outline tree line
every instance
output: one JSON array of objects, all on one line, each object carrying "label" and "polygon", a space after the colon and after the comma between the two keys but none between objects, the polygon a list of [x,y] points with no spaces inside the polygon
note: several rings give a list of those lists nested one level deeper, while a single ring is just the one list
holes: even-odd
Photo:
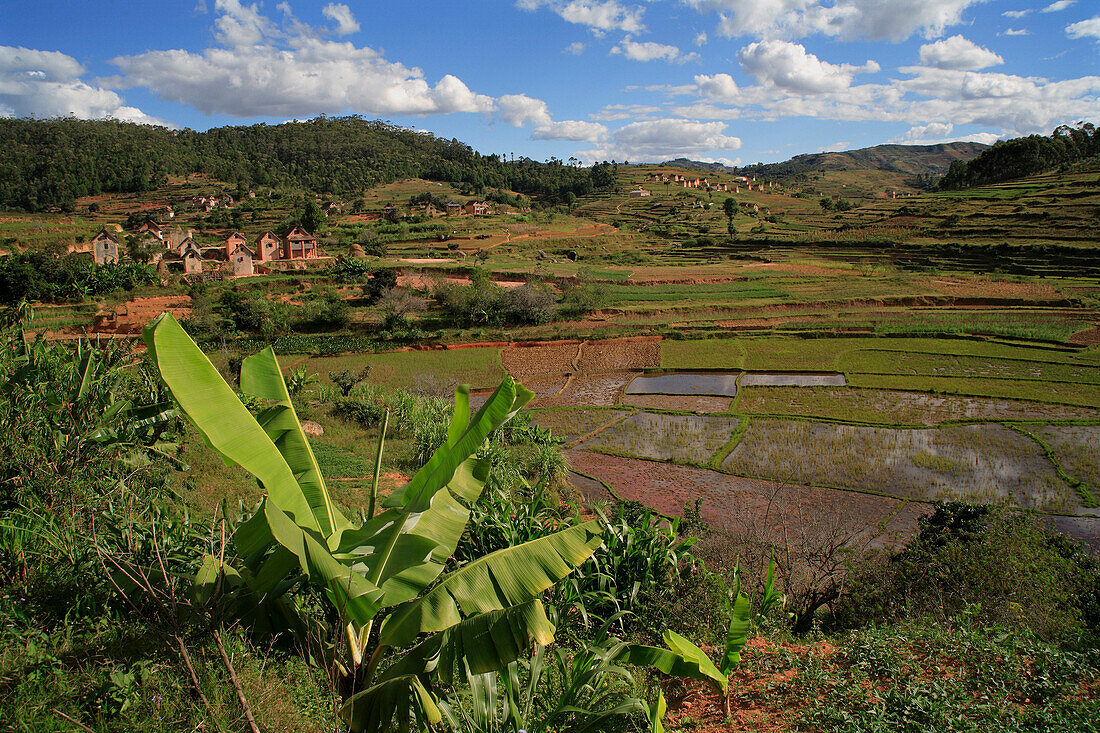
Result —
[{"label": "tree line", "polygon": [[412,177],[465,184],[478,194],[489,188],[508,189],[562,203],[569,193],[580,196],[615,185],[614,166],[605,162],[585,169],[554,159],[544,163],[525,158],[507,161],[500,155],[483,155],[462,142],[351,115],[272,125],[228,126],[200,132],[105,120],[54,119],[50,120],[0,119],[0,207],[39,211],[55,208],[71,211],[77,198],[93,194],[152,191],[166,184],[168,175],[200,174],[241,187],[292,187],[324,195],[357,195],[375,185]]},{"label": "tree line", "polygon": [[1080,123],[1074,127],[1063,125],[1054,130],[1050,136],[1032,135],[998,142],[971,160],[953,162],[948,171],[938,183],[938,190],[956,190],[1002,182],[1040,173],[1082,161],[1100,155],[1100,136],[1092,123]]}]

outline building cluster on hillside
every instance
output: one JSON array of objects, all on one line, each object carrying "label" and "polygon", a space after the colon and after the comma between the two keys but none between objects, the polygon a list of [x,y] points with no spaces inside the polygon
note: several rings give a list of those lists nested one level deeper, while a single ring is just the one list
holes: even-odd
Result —
[{"label": "building cluster on hillside", "polygon": [[[181,263],[182,271],[187,274],[200,274],[207,270],[229,270],[233,276],[255,275],[257,263],[285,260],[313,259],[319,256],[316,238],[300,226],[295,226],[282,239],[270,230],[259,235],[251,245],[243,232],[233,232],[219,245],[201,247],[194,239],[194,232],[177,227],[167,231],[154,221],[147,221],[137,229],[135,235],[145,247],[158,267],[167,269],[172,263]],[[119,236],[103,228],[91,241],[91,250],[96,264],[101,265],[119,262],[123,255]]]},{"label": "building cluster on hillside", "polygon": [[726,192],[730,191],[729,184],[716,182],[712,184],[706,177],[700,178],[690,178],[679,174],[659,173],[651,173],[646,175],[645,181],[652,182],[673,183],[678,185],[683,188],[696,189],[701,189],[709,191],[715,191]]}]

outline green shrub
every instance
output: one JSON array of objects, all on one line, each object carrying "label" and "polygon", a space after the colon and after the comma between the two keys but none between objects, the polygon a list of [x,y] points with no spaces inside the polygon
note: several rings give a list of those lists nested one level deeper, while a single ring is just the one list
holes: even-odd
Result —
[{"label": "green shrub", "polygon": [[1070,644],[1095,643],[1100,636],[1100,564],[1076,543],[1053,531],[1043,520],[1032,514],[994,506],[940,503],[931,515],[921,518],[919,534],[900,552],[878,554],[858,569],[832,615],[835,626],[846,628],[873,622],[894,622],[925,614],[941,620],[953,619],[969,607],[980,608],[979,615],[986,622],[1028,628],[1044,640]]}]

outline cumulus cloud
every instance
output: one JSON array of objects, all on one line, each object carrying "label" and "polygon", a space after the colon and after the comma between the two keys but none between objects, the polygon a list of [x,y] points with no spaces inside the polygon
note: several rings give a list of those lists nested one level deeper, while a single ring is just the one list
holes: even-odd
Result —
[{"label": "cumulus cloud", "polygon": [[721,122],[704,122],[682,119],[662,119],[630,123],[612,132],[606,146],[582,152],[578,154],[587,161],[608,160],[627,160],[636,162],[661,161],[679,157],[699,157],[715,151],[726,151],[741,148],[740,138],[725,135],[725,124]]},{"label": "cumulus cloud", "polygon": [[567,3],[560,0],[517,0],[516,6],[523,10],[534,11],[542,7],[547,7],[568,22],[585,26],[599,35],[608,31],[621,31],[629,33],[641,32],[646,28],[641,19],[645,9],[638,7],[627,7],[614,0],[571,0]]},{"label": "cumulus cloud", "polygon": [[761,41],[750,44],[739,51],[739,59],[744,70],[760,84],[803,93],[812,93],[841,90],[850,87],[854,73],[874,73],[881,69],[875,61],[868,61],[862,66],[824,62],[814,55],[807,53],[804,45],[783,41]]},{"label": "cumulus cloud", "polygon": [[569,55],[578,55],[582,54],[586,47],[584,43],[579,41],[569,44],[562,52]]},{"label": "cumulus cloud", "polygon": [[1009,28],[1004,31],[1002,35],[1009,36],[1019,36],[1030,35],[1030,31],[1026,29],[1017,29]]},{"label": "cumulus cloud", "polygon": [[1068,37],[1075,39],[1080,39],[1089,37],[1100,39],[1100,16],[1074,23],[1066,27],[1065,31]]},{"label": "cumulus cloud", "polygon": [[739,91],[738,85],[729,73],[719,73],[712,75],[695,75],[694,80],[695,84],[701,94],[711,100],[724,101],[732,101],[737,98]]},{"label": "cumulus cloud", "polygon": [[497,101],[498,115],[501,120],[514,127],[521,127],[529,124],[533,126],[532,138],[540,140],[570,140],[596,143],[604,139],[608,132],[604,125],[593,122],[568,120],[554,121],[546,103],[542,100],[519,94],[501,96]]},{"label": "cumulus cloud", "polygon": [[977,142],[990,145],[1002,137],[995,133],[987,132],[972,133],[965,135],[951,135],[954,128],[953,123],[947,122],[945,123],[933,123],[912,127],[904,134],[890,141],[894,143],[914,145],[931,145],[952,142]]},{"label": "cumulus cloud", "polygon": [[701,32],[694,38],[694,44],[697,46],[701,46],[705,45],[708,41],[708,37],[705,32]]},{"label": "cumulus cloud", "polygon": [[[226,114],[239,117],[305,117],[320,113],[409,114],[441,114],[459,112],[488,112],[496,108],[491,97],[471,91],[460,79],[448,73],[431,86],[419,69],[386,60],[377,50],[348,43],[324,40],[298,25],[285,2],[279,8],[292,20],[292,33],[277,29],[271,20],[259,13],[258,4],[245,5],[236,0],[216,0],[215,36],[222,45],[196,53],[184,50],[155,50],[111,60],[121,71],[123,85],[146,87],[162,99],[190,105],[208,114]],[[332,4],[326,7],[325,14],[346,32],[355,21],[344,5]]]},{"label": "cumulus cloud", "polygon": [[1034,9],[1027,9],[1011,11],[1006,11],[1002,13],[1003,16],[1015,19],[1018,19],[1026,16],[1034,11]]},{"label": "cumulus cloud", "polygon": [[1004,63],[1001,56],[968,40],[959,34],[943,40],[921,46],[919,53],[922,64],[944,69],[976,70]]},{"label": "cumulus cloud", "polygon": [[662,60],[674,63],[685,63],[699,58],[697,53],[683,54],[677,46],[661,44],[654,42],[634,42],[629,36],[611,49],[610,55],[622,55],[631,60],[645,62],[656,60]]},{"label": "cumulus cloud", "polygon": [[124,121],[162,125],[166,124],[133,107],[126,105],[120,95],[109,89],[89,84],[81,79],[85,72],[84,67],[72,57],[59,52],[30,49],[22,47],[0,46],[0,115],[38,117],[73,116],[84,119],[112,118]]},{"label": "cumulus cloud", "polygon": [[349,7],[345,4],[330,3],[323,8],[322,15],[333,22],[336,26],[335,31],[338,36],[348,35],[360,31],[360,25],[352,13]]},{"label": "cumulus cloud", "polygon": [[930,38],[941,36],[945,28],[963,22],[962,11],[984,0],[839,0],[826,4],[820,0],[682,0],[701,12],[715,12],[719,15],[718,31],[728,37],[751,36],[762,38],[799,38],[815,34],[851,39],[862,38],[899,41],[918,33]]}]

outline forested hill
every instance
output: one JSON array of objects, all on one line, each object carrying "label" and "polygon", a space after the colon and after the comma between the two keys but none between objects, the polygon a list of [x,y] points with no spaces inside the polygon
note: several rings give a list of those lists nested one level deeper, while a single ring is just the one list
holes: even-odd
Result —
[{"label": "forested hill", "polygon": [[304,122],[215,128],[203,133],[110,121],[0,119],[0,206],[37,211],[53,207],[70,208],[77,197],[105,192],[143,191],[164,186],[167,176],[200,173],[228,183],[249,186],[291,186],[334,196],[357,194],[374,185],[408,177],[467,183],[476,191],[497,187],[562,201],[569,192],[579,196],[614,184],[612,165],[577,168],[554,161],[544,163],[523,159],[508,163],[497,156],[484,156],[461,142],[357,117],[319,118]]},{"label": "forested hill", "polygon": [[1001,182],[1036,174],[1100,156],[1100,136],[1092,123],[1082,123],[1076,127],[1060,126],[1049,137],[1036,135],[1000,141],[970,161],[953,163],[937,187],[943,190],[952,190]]}]

